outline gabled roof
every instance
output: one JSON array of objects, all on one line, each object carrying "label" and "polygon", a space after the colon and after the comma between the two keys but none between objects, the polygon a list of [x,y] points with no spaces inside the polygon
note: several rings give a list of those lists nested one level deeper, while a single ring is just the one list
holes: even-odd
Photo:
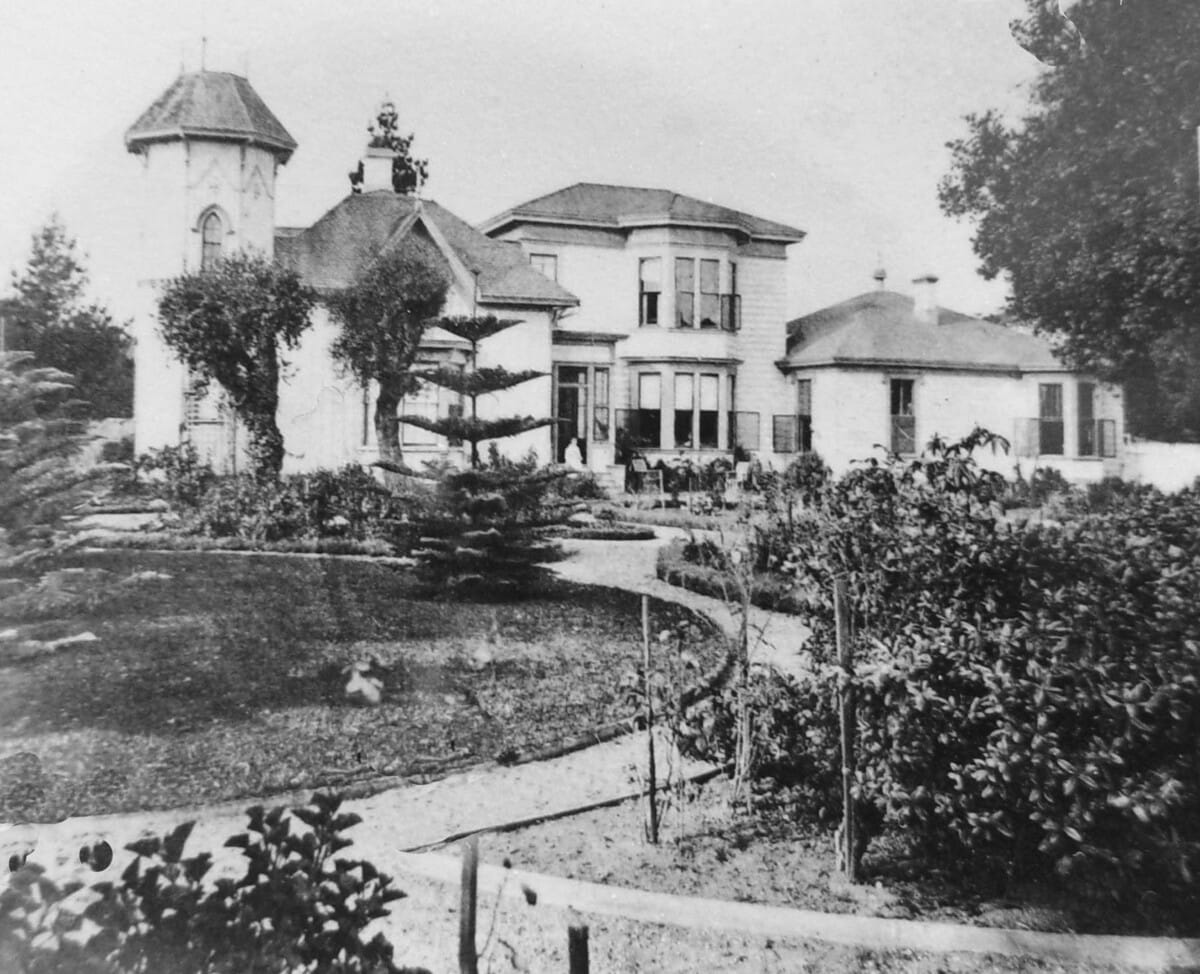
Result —
[{"label": "gabled roof", "polygon": [[147,143],[192,138],[244,141],[274,151],[285,163],[297,146],[296,142],[244,77],[225,72],[201,71],[188,74],[181,74],[126,132],[125,143],[129,152],[141,152]]},{"label": "gabled roof", "polygon": [[575,296],[531,267],[519,244],[491,240],[434,201],[421,201],[385,190],[347,196],[310,227],[299,232],[276,232],[275,245],[277,258],[298,273],[307,284],[322,291],[348,287],[359,270],[393,240],[402,239],[420,220],[425,222],[435,238],[439,235],[469,274],[476,275],[481,302],[530,306],[567,307],[579,304]]},{"label": "gabled roof", "polygon": [[890,291],[873,291],[794,320],[788,323],[787,355],[780,365],[786,369],[838,365],[952,369],[988,372],[1067,371],[1067,367],[1054,354],[1051,343],[1038,336],[939,307],[937,324],[916,317],[913,298]]},{"label": "gabled roof", "polygon": [[806,233],[796,228],[667,190],[588,183],[581,182],[517,206],[485,222],[480,228],[486,233],[495,233],[521,222],[562,223],[573,225],[623,229],[638,227],[679,225],[721,228],[739,231],[751,238],[792,243],[803,239]]}]

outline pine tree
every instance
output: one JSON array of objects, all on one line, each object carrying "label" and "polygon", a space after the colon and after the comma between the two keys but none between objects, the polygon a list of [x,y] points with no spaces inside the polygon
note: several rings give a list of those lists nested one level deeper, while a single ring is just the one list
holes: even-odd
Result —
[{"label": "pine tree", "polygon": [[89,279],[76,241],[68,233],[56,215],[32,236],[30,255],[23,270],[12,274],[13,299],[7,302],[5,348],[31,351],[35,365],[70,374],[78,399],[82,400],[81,417],[131,416],[133,377],[130,337],[101,305],[85,301]]},{"label": "pine tree", "polygon": [[430,583],[452,591],[472,589],[509,595],[523,594],[530,589],[538,573],[537,565],[559,556],[559,547],[544,541],[537,529],[556,518],[546,504],[547,493],[564,475],[560,471],[538,468],[535,457],[515,462],[504,458],[494,448],[488,463],[480,462],[479,443],[512,437],[554,423],[555,419],[518,416],[479,418],[478,397],[507,390],[546,374],[532,369],[513,372],[500,367],[478,368],[478,344],[519,322],[489,317],[445,317],[437,321],[439,327],[471,343],[470,368],[464,371],[444,368],[422,372],[420,379],[453,391],[470,401],[469,414],[439,418],[403,417],[401,421],[470,445],[470,468],[444,474],[440,485],[441,513],[426,524],[426,534],[417,553],[420,574]]},{"label": "pine tree", "polygon": [[63,550],[70,539],[63,518],[83,500],[87,488],[95,482],[95,471],[80,470],[74,459],[84,441],[84,424],[76,414],[71,376],[56,370],[36,367],[29,352],[0,353],[0,571],[24,570]]}]

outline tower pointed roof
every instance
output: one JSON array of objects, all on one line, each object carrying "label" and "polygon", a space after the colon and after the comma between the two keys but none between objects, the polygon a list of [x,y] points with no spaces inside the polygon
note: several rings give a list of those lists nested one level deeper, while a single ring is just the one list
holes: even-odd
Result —
[{"label": "tower pointed roof", "polygon": [[226,72],[201,71],[180,75],[125,133],[125,145],[130,152],[141,153],[149,143],[194,138],[201,138],[250,143],[274,152],[281,162],[286,162],[297,146],[296,142],[244,77]]}]

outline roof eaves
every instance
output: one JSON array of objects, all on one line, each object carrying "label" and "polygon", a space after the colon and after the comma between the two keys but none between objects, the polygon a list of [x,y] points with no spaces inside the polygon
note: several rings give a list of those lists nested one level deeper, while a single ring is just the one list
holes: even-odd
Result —
[{"label": "roof eaves", "polygon": [[1055,373],[1072,371],[1064,365],[966,362],[951,360],[932,360],[843,356],[833,356],[812,361],[800,361],[787,357],[776,361],[777,367],[786,371],[792,371],[800,369],[840,367],[862,369],[893,369],[951,371],[1011,375],[1016,377],[1028,373]]},{"label": "roof eaves", "polygon": [[278,151],[284,155],[284,163],[298,146],[294,140],[284,140],[260,133],[253,134],[237,129],[176,125],[163,128],[134,133],[131,129],[125,136],[126,150],[135,154],[140,153],[142,144],[155,142],[194,139],[207,139],[258,145]]}]

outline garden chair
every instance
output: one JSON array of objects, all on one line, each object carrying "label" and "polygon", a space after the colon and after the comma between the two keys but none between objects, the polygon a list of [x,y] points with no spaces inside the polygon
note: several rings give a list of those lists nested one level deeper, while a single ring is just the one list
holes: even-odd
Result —
[{"label": "garden chair", "polygon": [[651,490],[661,497],[663,493],[663,474],[661,470],[651,468],[645,458],[636,457],[631,460],[631,470],[633,474],[633,488],[639,495]]}]

